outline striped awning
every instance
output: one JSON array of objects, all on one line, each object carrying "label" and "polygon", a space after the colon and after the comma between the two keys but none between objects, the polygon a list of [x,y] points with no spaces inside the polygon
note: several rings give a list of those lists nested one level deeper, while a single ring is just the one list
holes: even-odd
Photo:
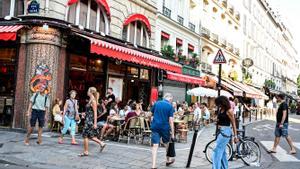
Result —
[{"label": "striped awning", "polygon": [[16,40],[17,35],[17,31],[21,29],[24,26],[22,25],[16,25],[12,26],[0,26],[0,40],[9,41],[9,40],[14,41]]}]

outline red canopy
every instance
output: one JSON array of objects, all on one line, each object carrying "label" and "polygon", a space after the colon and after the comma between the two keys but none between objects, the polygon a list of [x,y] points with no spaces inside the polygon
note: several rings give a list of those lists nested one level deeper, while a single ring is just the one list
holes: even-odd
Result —
[{"label": "red canopy", "polygon": [[186,75],[176,73],[168,72],[167,73],[167,79],[181,82],[192,84],[197,84],[201,86],[204,86],[205,84],[205,80],[199,77],[198,79],[198,77],[194,77]]},{"label": "red canopy", "polygon": [[[96,2],[104,7],[107,15],[110,19],[110,14],[111,16],[110,12],[110,9],[108,4],[106,0],[96,0]],[[78,2],[78,0],[69,0],[68,2],[68,6],[72,5]]]},{"label": "red canopy", "polygon": [[97,39],[81,35],[79,35],[89,39],[91,42],[90,52],[102,55],[121,60],[147,66],[157,68],[180,73],[181,71],[182,73],[182,66],[179,64],[166,59],[161,58],[150,54],[145,53],[132,49],[122,46],[114,44]]},{"label": "red canopy", "polygon": [[133,14],[129,16],[125,21],[123,25],[125,26],[132,22],[136,21],[140,21],[144,23],[147,29],[149,34],[151,34],[151,26],[149,21],[147,17],[141,14]]},{"label": "red canopy", "polygon": [[9,40],[14,41],[16,40],[17,35],[17,31],[23,27],[22,25],[16,25],[14,26],[0,26],[0,40],[9,41]]}]

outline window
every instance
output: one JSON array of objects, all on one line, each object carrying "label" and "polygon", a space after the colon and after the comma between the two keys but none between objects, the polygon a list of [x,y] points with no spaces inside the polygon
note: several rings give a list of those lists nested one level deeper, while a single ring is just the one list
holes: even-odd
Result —
[{"label": "window", "polygon": [[122,39],[130,42],[137,45],[145,47],[148,47],[149,41],[149,36],[145,26],[142,22],[138,21],[133,21],[135,22],[132,22],[128,25],[123,27]]},{"label": "window", "polygon": [[86,28],[97,32],[102,32],[106,34],[108,34],[108,19],[103,7],[97,4],[98,3],[94,0],[81,0],[77,2],[79,3],[69,6],[67,15],[66,20],[71,23],[79,25],[81,25]]},{"label": "window", "polygon": [[24,0],[16,0],[15,3],[15,8],[14,15],[16,16],[25,14],[24,13]]},{"label": "window", "polygon": [[169,45],[169,41],[170,35],[169,34],[162,31],[161,34],[161,48],[165,47],[165,46]]},{"label": "window", "polygon": [[0,17],[4,18],[5,16],[10,15],[10,10],[11,2],[8,0],[1,0],[0,3]]},{"label": "window", "polygon": [[149,80],[149,70],[145,69],[140,69],[140,79]]}]

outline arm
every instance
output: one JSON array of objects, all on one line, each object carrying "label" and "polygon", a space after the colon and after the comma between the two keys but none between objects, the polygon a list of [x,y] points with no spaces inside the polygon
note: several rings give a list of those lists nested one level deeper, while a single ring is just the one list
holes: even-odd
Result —
[{"label": "arm", "polygon": [[32,102],[30,100],[28,108],[26,115],[29,116],[32,108]]},{"label": "arm", "polygon": [[68,104],[66,100],[64,107],[62,116],[63,115],[64,116],[67,110],[68,106]]},{"label": "arm", "polygon": [[287,110],[284,110],[283,112],[282,119],[280,125],[281,128],[284,123],[287,115]]},{"label": "arm", "polygon": [[234,115],[231,109],[227,112],[227,116],[228,116],[230,120],[232,125],[233,131],[235,138],[234,138],[236,142],[238,141],[236,141],[237,137],[236,139],[237,133],[237,131],[235,121]]},{"label": "arm", "polygon": [[97,105],[95,101],[93,100],[91,104],[92,104],[93,111],[94,115],[94,128],[97,128]]},{"label": "arm", "polygon": [[174,126],[174,118],[173,117],[169,117],[169,123],[171,130],[171,135],[173,139],[175,135]]}]

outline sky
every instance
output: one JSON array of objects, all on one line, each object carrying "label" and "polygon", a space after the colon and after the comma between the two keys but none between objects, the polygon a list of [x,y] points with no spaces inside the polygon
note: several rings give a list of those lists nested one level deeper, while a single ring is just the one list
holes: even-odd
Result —
[{"label": "sky", "polygon": [[283,22],[286,26],[291,32],[293,36],[294,40],[294,46],[296,49],[298,53],[298,58],[300,61],[300,24],[299,20],[300,14],[300,0],[268,0],[268,1],[272,8],[277,10],[281,16]]}]

